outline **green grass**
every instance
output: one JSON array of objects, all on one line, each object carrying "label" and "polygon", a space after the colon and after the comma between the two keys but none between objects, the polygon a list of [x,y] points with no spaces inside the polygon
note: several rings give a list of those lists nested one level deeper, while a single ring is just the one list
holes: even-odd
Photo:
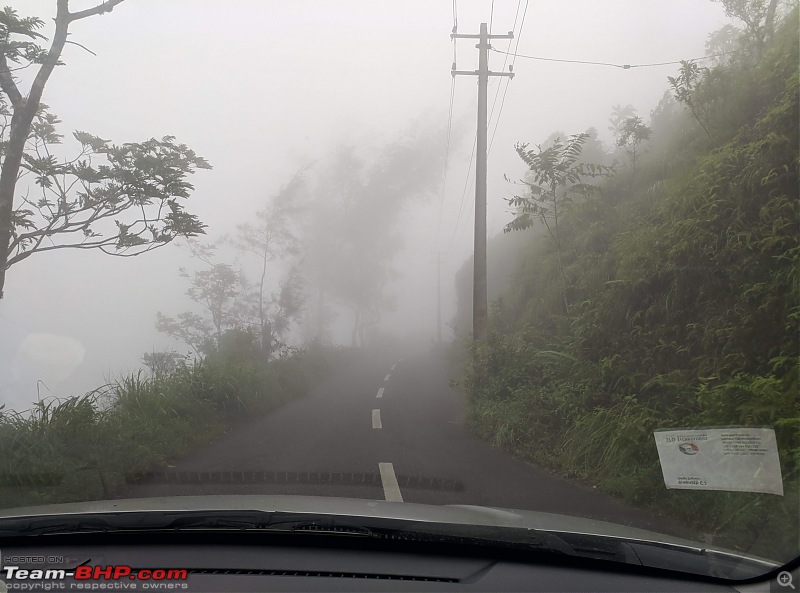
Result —
[{"label": "green grass", "polygon": [[42,402],[25,414],[0,410],[0,508],[108,498],[125,479],[125,475],[153,468],[207,442],[236,423],[262,415],[303,394],[349,359],[349,353],[342,350],[311,348],[264,364],[253,361],[207,361],[179,368],[170,374],[149,379],[141,373],[123,377],[111,384],[82,396]]},{"label": "green grass", "polygon": [[[557,398],[528,390],[520,390],[509,396],[497,398],[472,396],[468,419],[472,430],[495,446],[547,468],[561,475],[582,481],[637,507],[650,509],[653,513],[673,518],[703,541],[765,557],[789,560],[797,555],[800,542],[800,477],[798,462],[796,429],[777,429],[785,492],[783,497],[770,494],[735,492],[707,492],[665,489],[652,433],[656,429],[697,425],[698,420],[660,418],[656,412],[630,399],[611,407],[591,409],[569,421],[564,419],[563,411],[551,406]],[[563,423],[566,429],[553,427]]]},{"label": "green grass", "polygon": [[[492,308],[490,338],[480,354],[485,376],[469,365],[462,384],[470,398],[470,422],[476,432],[494,444],[570,477],[584,480],[633,504],[673,517],[713,543],[769,557],[791,559],[800,552],[800,343],[800,235],[797,224],[800,215],[800,128],[797,9],[790,16],[757,67],[721,69],[705,82],[706,97],[714,97],[713,141],[695,126],[694,132],[660,139],[637,164],[636,183],[624,172],[602,183],[598,196],[564,214],[562,243],[571,309],[566,315],[557,300],[560,283],[554,246],[547,236],[538,237],[521,252],[519,269],[500,306]],[[712,426],[766,426],[775,429],[785,495],[665,489],[652,434],[654,430]],[[671,127],[691,131],[692,121],[684,113]]]}]

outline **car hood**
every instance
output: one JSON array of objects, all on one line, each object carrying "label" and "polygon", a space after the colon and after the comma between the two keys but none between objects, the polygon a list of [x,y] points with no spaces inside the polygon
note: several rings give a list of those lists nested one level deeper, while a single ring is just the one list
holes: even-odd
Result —
[{"label": "car hood", "polygon": [[492,527],[524,528],[545,531],[595,535],[671,545],[698,550],[708,550],[763,562],[773,567],[778,565],[772,561],[746,555],[687,539],[629,526],[581,517],[535,511],[468,505],[436,505],[363,499],[284,495],[214,495],[201,496],[159,497],[79,502],[7,509],[0,509],[0,520],[33,516],[78,515],[88,513],[117,513],[151,511],[256,511],[375,518],[443,524],[472,525]]}]

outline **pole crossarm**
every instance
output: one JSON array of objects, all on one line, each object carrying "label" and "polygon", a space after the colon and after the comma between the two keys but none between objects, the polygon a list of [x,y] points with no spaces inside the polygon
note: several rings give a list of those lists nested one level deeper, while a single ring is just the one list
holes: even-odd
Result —
[{"label": "pole crossarm", "polygon": [[[451,72],[453,76],[460,75],[473,75],[477,76],[481,74],[478,70],[472,71],[465,71],[453,70]],[[515,74],[513,73],[499,72],[489,71],[485,73],[488,76],[503,76],[513,78]]]},{"label": "pole crossarm", "polygon": [[451,39],[465,38],[474,39],[514,39],[513,32],[509,32],[508,34],[489,35],[473,34],[461,34],[453,33],[450,35]]}]

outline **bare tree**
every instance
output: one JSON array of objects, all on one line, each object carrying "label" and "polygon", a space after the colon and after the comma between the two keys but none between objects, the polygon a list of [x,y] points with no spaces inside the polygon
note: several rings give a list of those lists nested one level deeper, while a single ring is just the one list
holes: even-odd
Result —
[{"label": "bare tree", "polygon": [[305,184],[303,168],[270,200],[264,208],[256,213],[254,224],[242,224],[237,227],[237,233],[231,238],[231,243],[240,250],[250,253],[258,259],[260,269],[257,290],[254,296],[263,351],[267,356],[271,353],[274,339],[284,333],[289,328],[283,311],[293,309],[300,283],[299,271],[293,267],[286,279],[279,295],[267,294],[267,286],[270,264],[299,253],[299,240],[296,233],[295,226],[305,207]]}]

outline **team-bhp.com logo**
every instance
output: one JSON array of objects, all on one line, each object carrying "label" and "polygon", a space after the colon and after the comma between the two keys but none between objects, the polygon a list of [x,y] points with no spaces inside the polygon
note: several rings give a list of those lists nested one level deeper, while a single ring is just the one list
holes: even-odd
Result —
[{"label": "team-bhp.com logo", "polygon": [[94,566],[82,565],[72,570],[47,568],[41,569],[22,568],[18,566],[3,566],[1,570],[4,578],[11,582],[30,581],[60,581],[71,577],[77,581],[121,581],[125,580],[136,581],[185,581],[188,577],[188,571],[184,569],[136,569],[127,565]]}]

